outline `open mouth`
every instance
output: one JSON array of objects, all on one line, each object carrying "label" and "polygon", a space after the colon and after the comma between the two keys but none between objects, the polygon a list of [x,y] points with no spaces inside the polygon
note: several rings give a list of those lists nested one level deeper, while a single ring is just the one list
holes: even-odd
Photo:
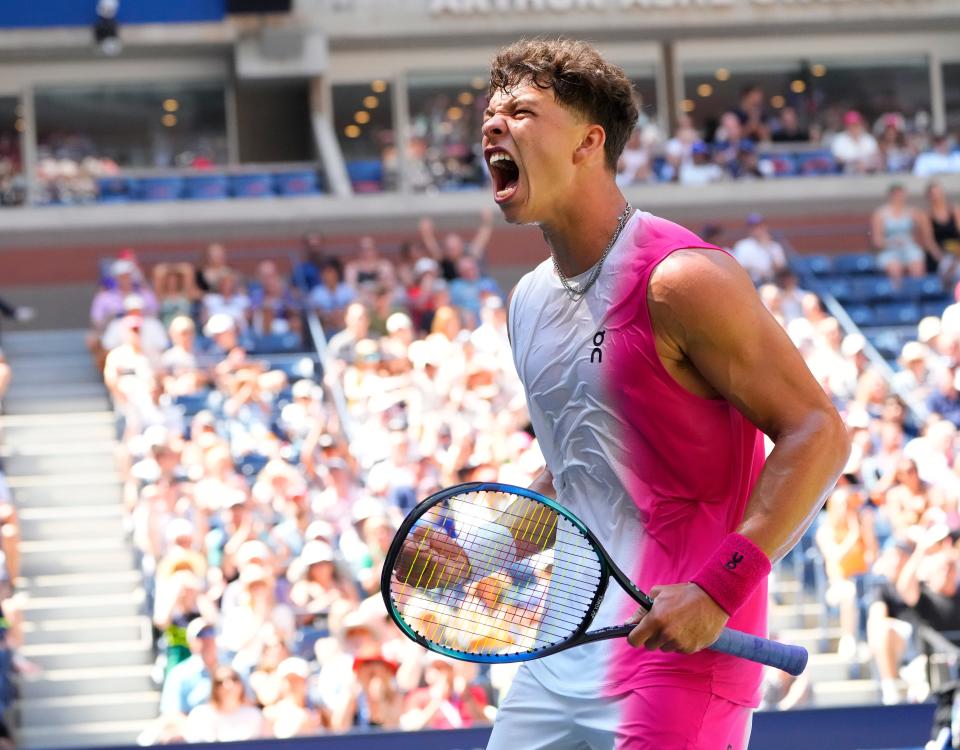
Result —
[{"label": "open mouth", "polygon": [[503,151],[497,151],[490,156],[489,163],[491,176],[494,183],[495,199],[499,204],[510,199],[518,189],[520,170],[510,155]]}]

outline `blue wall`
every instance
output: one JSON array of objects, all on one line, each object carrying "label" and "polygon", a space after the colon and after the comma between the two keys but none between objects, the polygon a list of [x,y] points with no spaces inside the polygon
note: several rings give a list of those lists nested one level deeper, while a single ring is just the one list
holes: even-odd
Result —
[{"label": "blue wall", "polygon": [[[0,27],[14,28],[61,26],[90,26],[96,19],[96,0],[0,0]],[[119,23],[164,23],[210,21],[221,21],[225,15],[226,0],[120,0],[118,19]]]}]

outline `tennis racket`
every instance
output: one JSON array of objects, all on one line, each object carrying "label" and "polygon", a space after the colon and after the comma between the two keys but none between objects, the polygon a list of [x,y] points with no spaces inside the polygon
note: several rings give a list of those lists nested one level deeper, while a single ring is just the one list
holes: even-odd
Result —
[{"label": "tennis racket", "polygon": [[[612,578],[643,607],[649,610],[654,602],[628,579],[582,522],[556,502],[529,489],[497,483],[468,483],[442,490],[418,504],[400,526],[385,559],[381,581],[382,595],[391,618],[406,635],[429,650],[462,660],[483,663],[505,663],[532,660],[585,643],[628,636],[633,624],[589,630]],[[726,628],[710,649],[781,669],[795,676],[804,670],[808,657],[806,649]]]}]

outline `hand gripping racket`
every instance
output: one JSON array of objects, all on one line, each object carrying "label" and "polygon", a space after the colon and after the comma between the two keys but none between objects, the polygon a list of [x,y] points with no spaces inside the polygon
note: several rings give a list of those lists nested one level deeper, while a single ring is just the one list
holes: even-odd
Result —
[{"label": "hand gripping racket", "polygon": [[[398,531],[385,558],[381,582],[382,596],[392,619],[406,635],[429,650],[462,660],[484,663],[521,662],[546,656],[584,643],[628,636],[633,624],[588,630],[598,611],[611,577],[642,606],[649,610],[654,602],[634,585],[614,563],[590,530],[576,517],[554,501],[528,489],[497,483],[468,483],[442,490],[415,506]],[[806,649],[726,628],[710,649],[775,667],[796,676],[804,670],[808,657]]]}]

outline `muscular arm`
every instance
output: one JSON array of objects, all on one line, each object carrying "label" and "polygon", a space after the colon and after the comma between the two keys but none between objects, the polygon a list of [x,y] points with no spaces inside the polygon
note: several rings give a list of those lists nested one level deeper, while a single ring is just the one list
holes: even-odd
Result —
[{"label": "muscular arm", "polygon": [[[753,490],[737,532],[751,539],[773,562],[783,557],[797,542],[816,515],[846,462],[849,446],[843,422],[784,332],[762,305],[747,275],[731,257],[714,251],[686,250],[671,254],[652,275],[648,294],[650,311],[657,338],[657,348],[666,368],[684,388],[703,397],[725,398],[776,444]],[[630,635],[632,645],[688,652],[706,647],[715,641],[728,615],[694,583],[651,588],[655,604],[649,616],[639,611],[633,620],[642,622]]]}]

